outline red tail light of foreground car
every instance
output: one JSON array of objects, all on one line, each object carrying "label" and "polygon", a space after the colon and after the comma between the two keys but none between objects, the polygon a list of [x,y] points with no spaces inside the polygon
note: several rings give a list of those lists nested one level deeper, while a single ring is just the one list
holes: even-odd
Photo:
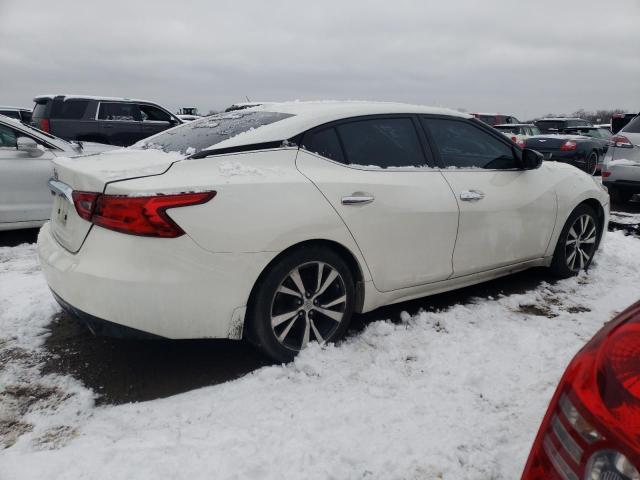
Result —
[{"label": "red tail light of foreground car", "polygon": [[555,393],[539,431],[523,474],[522,480],[640,480],[640,301],[623,312],[602,328],[574,358],[567,369]]},{"label": "red tail light of foreground car", "polygon": [[202,204],[207,202],[215,196],[216,192],[185,193],[136,197],[117,195],[106,195],[93,192],[79,192],[73,191],[74,204],[78,215],[84,219],[102,227],[124,233],[136,235],[169,238],[175,238],[186,233],[165,213],[168,209]]}]

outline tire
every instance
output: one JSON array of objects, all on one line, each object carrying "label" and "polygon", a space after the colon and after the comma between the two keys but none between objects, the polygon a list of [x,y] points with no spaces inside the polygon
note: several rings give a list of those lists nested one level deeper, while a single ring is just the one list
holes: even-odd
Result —
[{"label": "tire", "polygon": [[299,248],[288,253],[269,269],[261,278],[256,286],[249,309],[247,335],[250,341],[270,357],[278,362],[289,362],[311,341],[322,343],[334,342],[342,337],[348,327],[355,306],[355,290],[353,276],[345,261],[336,253],[329,248],[313,246]]},{"label": "tire", "polygon": [[615,187],[608,187],[608,191],[612,202],[614,203],[621,204],[626,203],[630,201],[634,194],[633,192],[628,190]]},{"label": "tire", "polygon": [[578,206],[570,215],[559,237],[550,268],[553,274],[561,278],[566,278],[576,275],[582,270],[587,270],[595,254],[602,232],[596,213],[593,208],[583,204]]},{"label": "tire", "polygon": [[592,151],[587,158],[585,162],[584,171],[588,174],[593,176],[596,172],[598,160],[598,154],[596,151]]}]

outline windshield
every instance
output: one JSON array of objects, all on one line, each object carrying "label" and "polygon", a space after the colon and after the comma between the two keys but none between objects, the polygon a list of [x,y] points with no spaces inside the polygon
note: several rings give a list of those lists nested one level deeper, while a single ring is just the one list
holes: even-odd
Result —
[{"label": "windshield", "polygon": [[566,123],[565,121],[544,120],[542,121],[537,121],[536,126],[543,132],[556,131],[560,130],[564,128]]},{"label": "windshield", "polygon": [[214,115],[185,124],[136,143],[132,148],[157,148],[167,152],[179,152],[183,154],[190,155],[213,146],[225,140],[244,132],[282,120],[294,115],[276,112],[256,111],[233,111]]}]

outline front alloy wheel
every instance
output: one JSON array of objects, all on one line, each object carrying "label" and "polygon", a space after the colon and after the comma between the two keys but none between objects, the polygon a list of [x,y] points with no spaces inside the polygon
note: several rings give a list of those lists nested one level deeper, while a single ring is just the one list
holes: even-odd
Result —
[{"label": "front alloy wheel", "polygon": [[558,276],[564,278],[572,276],[589,267],[597,249],[601,233],[601,227],[594,209],[587,205],[581,204],[571,213],[560,234],[550,267],[553,273]]},{"label": "front alloy wheel", "polygon": [[597,240],[597,226],[593,217],[588,214],[583,214],[576,219],[568,232],[565,244],[565,254],[567,267],[572,271],[577,273],[588,266],[594,254]]},{"label": "front alloy wheel", "polygon": [[347,328],[354,309],[355,299],[355,290],[353,276],[345,260],[333,250],[322,246],[302,246],[288,253],[270,266],[255,286],[247,317],[247,338],[273,359],[280,362],[290,361],[301,350],[314,341],[322,344],[336,341],[343,335]]}]

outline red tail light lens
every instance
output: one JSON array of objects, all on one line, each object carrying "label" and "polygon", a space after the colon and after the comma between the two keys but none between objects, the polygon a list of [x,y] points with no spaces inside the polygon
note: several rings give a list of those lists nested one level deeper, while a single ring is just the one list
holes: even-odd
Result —
[{"label": "red tail light lens", "polygon": [[74,204],[79,215],[97,225],[109,229],[124,233],[136,235],[167,238],[175,238],[185,233],[167,214],[168,209],[202,204],[207,202],[215,196],[216,192],[205,192],[135,197],[115,195],[105,195],[88,192],[74,192]]},{"label": "red tail light lens", "polygon": [[516,142],[517,143],[519,147],[524,149],[525,147],[525,141],[521,139]]},{"label": "red tail light lens", "polygon": [[601,173],[602,177],[605,178],[610,176],[611,174],[611,172],[609,171],[604,171],[604,169]]},{"label": "red tail light lens", "polygon": [[95,205],[96,200],[100,194],[93,192],[86,192],[74,191],[72,194],[74,205],[79,216],[85,220],[90,221]]},{"label": "red tail light lens", "polygon": [[577,148],[577,143],[572,140],[568,140],[561,146],[560,150],[563,151],[575,151]]},{"label": "red tail light lens", "polygon": [[523,474],[522,480],[546,480],[550,479],[571,480],[640,480],[640,373],[640,301],[604,327],[574,358],[565,373],[551,402],[538,434]]},{"label": "red tail light lens", "polygon": [[45,132],[50,133],[50,123],[48,119],[40,119],[39,124],[39,129]]},{"label": "red tail light lens", "polygon": [[609,139],[613,142],[616,147],[625,148],[633,148],[633,144],[631,142],[626,136],[620,135],[615,135]]}]

